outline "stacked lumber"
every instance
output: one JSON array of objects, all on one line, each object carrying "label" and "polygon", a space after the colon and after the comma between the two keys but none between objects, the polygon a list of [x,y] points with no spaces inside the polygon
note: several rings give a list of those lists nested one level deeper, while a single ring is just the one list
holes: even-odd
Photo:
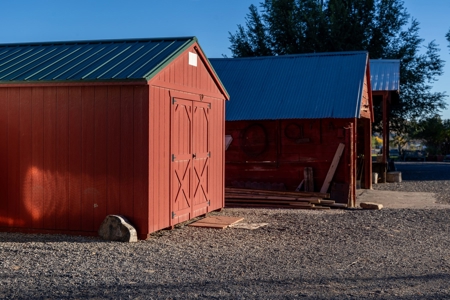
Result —
[{"label": "stacked lumber", "polygon": [[342,208],[348,207],[346,204],[335,203],[335,200],[329,200],[330,194],[326,193],[308,192],[273,191],[267,190],[246,189],[238,188],[225,188],[225,207],[247,207],[270,208],[281,208],[304,209],[319,209]]}]

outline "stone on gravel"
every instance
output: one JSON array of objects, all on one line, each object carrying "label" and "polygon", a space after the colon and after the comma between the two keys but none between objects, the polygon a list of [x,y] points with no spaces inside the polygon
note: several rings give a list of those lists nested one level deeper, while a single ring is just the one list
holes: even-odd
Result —
[{"label": "stone on gravel", "polygon": [[383,208],[383,205],[381,204],[376,203],[372,202],[363,202],[361,203],[360,204],[361,208],[366,209],[368,209],[379,210]]},{"label": "stone on gravel", "polygon": [[99,236],[105,240],[125,242],[138,242],[136,230],[126,218],[122,216],[116,215],[108,215],[102,223],[98,231]]},{"label": "stone on gravel", "polygon": [[393,172],[388,172],[386,175],[386,181],[389,182],[393,183],[395,182],[399,183],[402,182],[402,173],[397,171]]}]

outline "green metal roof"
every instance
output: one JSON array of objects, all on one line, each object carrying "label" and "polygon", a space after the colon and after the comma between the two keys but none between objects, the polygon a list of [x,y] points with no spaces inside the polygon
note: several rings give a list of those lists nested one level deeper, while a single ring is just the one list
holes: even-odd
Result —
[{"label": "green metal roof", "polygon": [[198,40],[194,37],[182,37],[178,38],[133,39],[121,40],[78,41],[62,42],[30,43],[10,44],[0,44],[0,83],[39,82],[98,81],[106,81],[115,80],[119,81],[130,80],[148,80],[187,48]]}]

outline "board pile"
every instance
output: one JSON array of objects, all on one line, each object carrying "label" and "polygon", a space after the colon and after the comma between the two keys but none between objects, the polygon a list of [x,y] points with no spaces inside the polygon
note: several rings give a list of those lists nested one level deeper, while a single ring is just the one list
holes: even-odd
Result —
[{"label": "board pile", "polygon": [[235,188],[225,188],[225,207],[247,207],[270,208],[281,208],[304,209],[319,209],[342,208],[346,208],[348,204],[335,203],[335,201],[329,199],[331,195],[327,193],[307,192],[273,191],[265,190],[246,189]]}]

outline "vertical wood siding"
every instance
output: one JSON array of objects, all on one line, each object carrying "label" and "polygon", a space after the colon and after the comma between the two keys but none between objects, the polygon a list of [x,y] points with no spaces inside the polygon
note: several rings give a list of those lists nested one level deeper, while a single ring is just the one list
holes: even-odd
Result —
[{"label": "vertical wood siding", "polygon": [[0,196],[2,200],[0,207],[0,227],[19,228],[42,231],[74,232],[90,234],[96,234],[99,226],[107,214],[121,214],[130,219],[144,237],[148,232],[147,220],[148,200],[148,86],[61,86],[59,87],[14,87],[0,88],[0,139],[2,143],[0,150]]},{"label": "vertical wood siding", "polygon": [[[179,136],[170,134],[171,116],[170,117],[171,105],[170,89],[159,87],[150,87],[150,113],[149,166],[149,231],[152,232],[171,226],[171,212],[168,199],[170,199],[170,183],[171,143],[180,143]],[[208,211],[216,210],[222,208],[224,203],[223,195],[224,187],[224,100],[210,97],[204,97],[203,102],[211,103],[210,115],[209,134],[211,152],[211,156],[209,164],[210,172],[210,204]],[[186,98],[191,99],[193,94],[186,93]],[[197,97],[200,100],[199,94]]]},{"label": "vertical wood siding", "polygon": [[[347,183],[354,186],[354,173],[348,169],[348,165],[354,166],[355,153],[356,148],[348,143],[354,143],[354,132],[352,127],[351,132],[353,136],[347,140],[345,128],[356,120],[350,119],[323,119],[301,120],[295,119],[291,120],[265,121],[234,121],[226,122],[226,134],[232,136],[233,140],[225,154],[226,168],[226,185],[230,186],[245,182],[256,182],[278,184],[284,184],[288,190],[294,190],[304,178],[304,167],[313,167],[314,183],[315,190],[319,190],[322,185],[339,144],[345,143],[347,158],[342,157],[335,174],[333,181],[341,183]],[[256,156],[245,153],[242,149],[243,138],[242,131],[255,123],[262,125],[266,130],[268,141],[268,147],[264,152]],[[268,156],[273,157],[276,152],[275,160],[266,160]]]},{"label": "vertical wood siding", "polygon": [[368,77],[366,76],[365,75],[363,89],[363,93],[361,101],[361,105],[360,116],[366,118],[371,119],[371,111],[370,94],[371,92],[368,86]]},{"label": "vertical wood siding", "polygon": [[211,202],[208,211],[212,211],[220,209],[224,207],[224,174],[225,166],[224,155],[225,147],[224,143],[225,129],[225,115],[224,111],[225,103],[222,99],[214,99],[209,97],[205,97],[204,101],[212,103],[210,113],[210,146],[212,155],[210,161],[210,200]]},{"label": "vertical wood siding", "polygon": [[[170,203],[171,177],[170,173],[171,167],[171,143],[179,142],[177,135],[171,136],[171,98],[170,93],[176,91],[182,100],[185,93],[185,99],[196,99],[201,102],[211,103],[211,108],[209,112],[209,143],[211,151],[211,157],[209,161],[209,176],[210,180],[209,187],[210,204],[207,211],[217,210],[223,207],[224,203],[224,122],[225,118],[224,113],[225,97],[221,93],[215,81],[205,65],[205,60],[200,52],[193,47],[191,47],[160,72],[149,83],[150,87],[149,124],[149,220],[149,231],[153,232],[173,225],[172,220]],[[188,64],[188,51],[198,53],[197,68]],[[199,210],[195,213],[202,213],[206,211]]]},{"label": "vertical wood siding", "polygon": [[[169,65],[156,75],[151,81],[151,85],[165,87],[174,90],[182,91],[196,94],[200,94],[214,97],[220,99],[224,99],[224,97],[221,93],[217,84],[213,79],[205,63],[205,59],[201,52],[198,50],[197,45],[193,45],[178,57]],[[189,65],[189,51],[198,55],[197,63],[197,67]]]}]

